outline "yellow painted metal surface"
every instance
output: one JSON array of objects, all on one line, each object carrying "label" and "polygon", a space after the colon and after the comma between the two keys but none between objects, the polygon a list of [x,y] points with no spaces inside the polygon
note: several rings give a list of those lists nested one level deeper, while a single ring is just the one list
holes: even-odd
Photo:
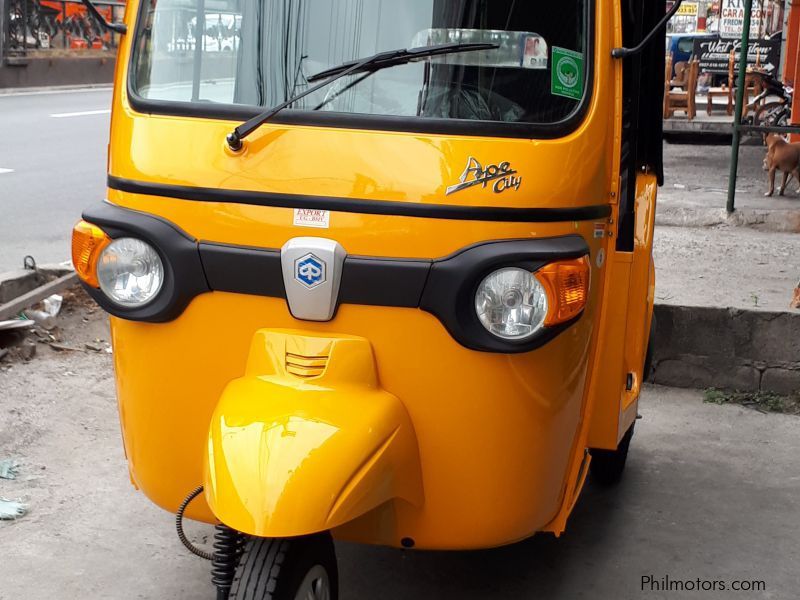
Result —
[{"label": "yellow painted metal surface", "polygon": [[[591,427],[588,445],[595,448],[614,449],[635,418],[638,397],[642,381],[642,373],[650,330],[655,288],[655,270],[652,258],[652,251],[657,185],[655,175],[641,172],[636,178],[636,214],[633,253],[615,253],[606,284],[609,289],[617,290],[614,302],[605,303],[598,333],[599,344],[603,351],[597,358],[596,379],[591,383],[592,407]],[[626,381],[628,372],[633,376],[631,389],[626,391]]]},{"label": "yellow painted metal surface", "polygon": [[[402,403],[394,396],[379,388],[371,347],[367,339],[350,336],[310,336],[301,331],[259,330],[254,336],[244,376],[228,384],[212,416],[204,474],[205,497],[217,519],[247,534],[269,537],[298,536],[326,530],[348,522],[389,501],[407,502],[419,508],[423,499],[417,441],[410,420]],[[294,368],[301,363],[308,365],[304,370]]]},{"label": "yellow painted metal surface", "polygon": [[[208,426],[229,381],[245,376],[252,337],[260,329],[302,328],[305,335],[320,334],[335,336],[343,332],[368,339],[373,349],[379,386],[402,402],[413,424],[420,456],[424,502],[418,510],[405,506],[392,507],[391,525],[378,531],[351,527],[348,538],[397,545],[404,536],[417,540],[417,547],[460,548],[495,546],[528,536],[546,524],[559,508],[576,427],[580,421],[589,344],[597,302],[593,295],[584,319],[539,350],[519,355],[488,354],[472,351],[458,345],[435,317],[417,309],[343,305],[330,323],[299,322],[290,315],[285,300],[215,292],[198,296],[178,319],[168,324],[142,324],[112,318],[115,366],[126,450],[137,486],[154,501],[172,512],[186,493],[203,481],[203,458],[208,452]],[[188,516],[213,522],[215,516],[199,502],[192,505]],[[263,398],[265,415],[269,415],[268,398]],[[312,497],[318,487],[307,490]]]},{"label": "yellow painted metal surface", "polygon": [[[254,533],[280,535],[331,527],[338,538],[393,545],[410,536],[419,548],[480,548],[513,542],[541,530],[562,532],[586,473],[585,448],[618,435],[622,388],[619,373],[603,373],[608,361],[635,362],[640,357],[624,346],[628,336],[638,340],[647,325],[626,318],[627,306],[640,301],[629,293],[643,278],[637,266],[648,251],[647,241],[632,254],[615,253],[619,163],[621,70],[609,51],[620,43],[618,2],[598,0],[591,102],[582,126],[562,139],[535,140],[435,135],[266,124],[250,137],[244,155],[232,156],[224,150],[224,137],[236,123],[220,120],[138,114],[130,106],[125,87],[131,36],[123,36],[117,65],[108,171],[116,177],[176,185],[430,204],[558,208],[611,204],[611,222],[497,223],[332,212],[326,231],[295,227],[291,209],[171,199],[108,190],[111,203],[164,217],[200,240],[277,249],[294,236],[319,235],[339,241],[351,255],[437,258],[480,241],[581,234],[590,246],[591,279],[588,306],[579,321],[539,350],[513,355],[476,352],[459,345],[435,317],[418,309],[343,305],[329,324],[294,320],[282,299],[213,292],[198,296],[176,320],[159,325],[111,318],[118,397],[126,451],[134,484],[160,506],[173,511],[190,490],[205,481],[211,506],[200,500],[191,505],[188,516],[212,522],[218,518]],[[319,355],[298,352],[289,366],[271,364],[264,331],[291,330],[291,340],[340,340],[361,348],[348,376],[321,385]],[[470,155],[487,163],[509,161],[523,181],[519,191],[496,194],[479,186],[445,197],[445,188],[457,181]],[[128,2],[126,20],[132,28],[139,1]],[[606,438],[607,415],[614,415],[614,433]],[[653,225],[636,227],[646,241]]]}]

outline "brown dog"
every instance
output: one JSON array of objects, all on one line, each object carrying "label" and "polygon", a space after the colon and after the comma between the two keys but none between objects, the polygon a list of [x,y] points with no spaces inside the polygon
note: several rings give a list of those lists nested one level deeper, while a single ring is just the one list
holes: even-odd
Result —
[{"label": "brown dog", "polygon": [[783,196],[790,176],[794,175],[800,184],[800,143],[788,143],[780,134],[770,133],[765,139],[768,149],[764,162],[764,169],[769,172],[769,189],[765,196],[772,196],[775,188],[775,174],[778,169],[783,172],[783,178],[779,193]]}]

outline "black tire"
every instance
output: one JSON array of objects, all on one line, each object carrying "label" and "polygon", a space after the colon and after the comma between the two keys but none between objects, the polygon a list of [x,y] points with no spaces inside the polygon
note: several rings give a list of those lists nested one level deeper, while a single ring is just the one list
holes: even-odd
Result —
[{"label": "black tire", "polygon": [[338,600],[338,572],[333,542],[329,532],[295,538],[249,538],[239,562],[229,596],[230,600],[295,600],[299,589],[309,575],[317,589],[325,582],[320,567],[327,577],[329,591],[328,595],[308,596],[312,598]]},{"label": "black tire", "polygon": [[617,450],[610,450],[590,449],[590,453],[592,458],[590,465],[590,474],[593,481],[603,486],[608,486],[616,484],[620,481],[624,471],[629,450],[630,443],[633,436],[635,421],[627,431],[618,445]]}]

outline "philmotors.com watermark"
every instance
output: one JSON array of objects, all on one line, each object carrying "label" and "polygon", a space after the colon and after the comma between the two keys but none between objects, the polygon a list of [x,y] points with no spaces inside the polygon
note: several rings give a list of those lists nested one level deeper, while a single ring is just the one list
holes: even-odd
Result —
[{"label": "philmotors.com watermark", "polygon": [[692,579],[683,579],[671,577],[667,575],[658,577],[653,575],[641,575],[641,592],[662,592],[666,591],[683,592],[709,592],[722,591],[745,592],[755,592],[766,591],[766,582],[762,580],[748,579],[743,580],[709,579],[698,578]]}]

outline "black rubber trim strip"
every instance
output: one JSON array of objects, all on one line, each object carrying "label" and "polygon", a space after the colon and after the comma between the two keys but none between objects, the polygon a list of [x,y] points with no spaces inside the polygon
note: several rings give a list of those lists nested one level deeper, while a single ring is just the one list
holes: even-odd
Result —
[{"label": "black rubber trim strip", "polygon": [[[270,123],[284,125],[315,126],[364,130],[465,136],[529,139],[558,139],[573,133],[581,124],[588,111],[595,88],[594,80],[596,45],[595,25],[596,21],[596,0],[587,0],[584,9],[584,35],[586,47],[584,93],[581,100],[567,117],[555,123],[529,123],[410,117],[301,110],[294,109],[282,112],[270,119]],[[167,101],[146,99],[137,94],[133,87],[133,78],[136,72],[136,57],[142,45],[135,42],[129,54],[126,90],[129,104],[139,114],[154,114],[195,118],[237,120],[244,121],[263,112],[266,107],[239,105],[222,105],[200,102]],[[145,7],[147,3],[142,1],[139,6],[134,33],[137,41],[146,21]]]},{"label": "black rubber trim strip", "polygon": [[[338,299],[338,304],[353,304],[417,308],[433,261],[424,260],[347,256],[344,263]],[[228,245],[217,243],[201,242],[198,247],[210,289],[218,291],[282,298],[286,297],[281,264],[280,250]]]},{"label": "black rubber trim strip", "polygon": [[232,246],[218,243],[200,242],[199,247],[200,255],[211,290],[284,298],[286,296],[282,273],[280,250]]},{"label": "black rubber trim strip", "polygon": [[427,260],[399,259],[369,257],[349,256],[345,259],[339,294],[339,304],[354,304],[414,308],[418,307],[433,261]]},{"label": "black rubber trim strip", "polygon": [[534,223],[580,221],[607,218],[611,213],[611,207],[607,204],[570,208],[518,208],[429,204],[423,205],[416,203],[379,200],[366,200],[306,195],[295,195],[239,190],[221,189],[137,181],[108,175],[108,188],[124,192],[193,201],[240,204],[271,207],[326,210],[362,214],[492,222],[529,222]]}]

